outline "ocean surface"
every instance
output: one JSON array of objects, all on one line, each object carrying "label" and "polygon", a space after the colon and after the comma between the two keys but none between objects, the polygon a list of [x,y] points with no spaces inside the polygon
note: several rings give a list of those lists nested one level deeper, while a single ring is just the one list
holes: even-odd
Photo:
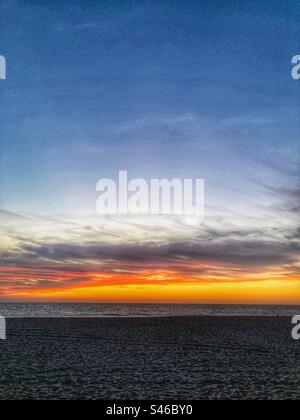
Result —
[{"label": "ocean surface", "polygon": [[4,316],[8,318],[34,317],[41,318],[62,317],[66,318],[70,317],[89,318],[103,318],[108,317],[110,318],[143,317],[203,316],[291,316],[300,314],[300,306],[278,306],[256,305],[195,305],[135,304],[76,304],[16,303],[0,303],[0,316]]}]

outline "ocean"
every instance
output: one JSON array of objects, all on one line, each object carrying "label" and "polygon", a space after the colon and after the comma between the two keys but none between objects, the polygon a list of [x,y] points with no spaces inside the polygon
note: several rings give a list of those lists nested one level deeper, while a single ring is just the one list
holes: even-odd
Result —
[{"label": "ocean", "polygon": [[45,303],[0,303],[0,315],[8,318],[55,317],[61,317],[66,318],[70,317],[81,318],[100,318],[109,317],[113,318],[122,317],[156,317],[201,316],[215,316],[219,317],[234,316],[291,316],[300,314],[300,306],[257,305],[195,305],[155,304],[99,304]]}]

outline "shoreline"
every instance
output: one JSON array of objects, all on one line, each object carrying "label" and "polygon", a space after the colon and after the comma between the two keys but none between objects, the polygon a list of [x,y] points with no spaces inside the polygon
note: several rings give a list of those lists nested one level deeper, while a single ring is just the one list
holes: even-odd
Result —
[{"label": "shoreline", "polygon": [[227,319],[234,318],[240,319],[263,318],[279,319],[288,318],[292,318],[296,315],[293,314],[289,315],[263,315],[258,315],[152,315],[146,316],[140,315],[127,315],[129,316],[121,315],[107,315],[93,316],[95,315],[87,316],[50,316],[52,315],[46,316],[3,316],[6,320],[13,319],[11,320],[26,319],[88,319],[148,319],[171,319],[175,318],[184,319],[189,318],[193,319],[198,318],[206,318],[213,319],[218,318]]}]

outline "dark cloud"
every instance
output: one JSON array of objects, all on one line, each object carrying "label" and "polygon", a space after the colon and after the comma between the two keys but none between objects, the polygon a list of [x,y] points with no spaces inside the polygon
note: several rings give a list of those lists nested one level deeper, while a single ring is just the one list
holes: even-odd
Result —
[{"label": "dark cloud", "polygon": [[[138,275],[148,271],[169,271],[182,281],[195,281],[199,282],[256,280],[250,275],[255,273],[259,274],[274,270],[286,278],[299,275],[299,253],[300,249],[299,234],[297,229],[289,240],[272,240],[266,237],[258,239],[255,231],[253,235],[249,233],[243,238],[241,234],[234,237],[234,233],[230,232],[227,237],[220,238],[213,235],[210,240],[187,240],[168,243],[115,244],[101,243],[81,244],[77,245],[65,243],[33,244],[24,243],[17,251],[7,251],[0,256],[1,265],[0,280],[1,289],[9,288],[16,291],[20,290],[61,289],[82,286],[91,282],[93,274],[97,274],[97,285],[133,283],[138,284],[139,280]],[[173,279],[157,280],[156,284],[164,284]]]},{"label": "dark cloud", "polygon": [[170,264],[179,261],[203,263],[208,262],[212,262],[220,264],[225,263],[250,266],[267,266],[292,262],[297,260],[297,253],[299,253],[299,243],[294,241],[284,242],[285,243],[257,239],[249,240],[237,240],[232,239],[205,243],[197,242],[187,242],[183,241],[169,244],[143,244],[139,245],[123,244],[118,245],[104,244],[81,245],[61,244],[52,244],[40,246],[25,246],[23,250],[32,255],[31,258],[40,258],[48,260],[64,261],[73,260],[83,260],[119,262],[156,263]]}]

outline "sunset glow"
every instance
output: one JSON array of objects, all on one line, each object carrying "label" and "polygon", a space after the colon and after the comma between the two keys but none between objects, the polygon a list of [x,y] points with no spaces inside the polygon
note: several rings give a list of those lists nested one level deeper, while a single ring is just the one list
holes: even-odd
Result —
[{"label": "sunset glow", "polygon": [[[268,22],[265,26],[254,8],[250,13],[238,4],[215,6],[214,2],[194,3],[187,7],[185,2],[127,6],[126,2],[82,4],[75,7],[59,2],[50,7],[42,2],[8,2],[0,5],[6,28],[0,36],[7,69],[6,80],[1,80],[0,184],[0,301],[179,302],[204,303],[300,303],[299,148],[299,84],[291,75],[291,60],[299,48],[297,26],[288,21],[282,25],[282,32],[269,32],[268,28],[278,28],[278,14],[265,12]],[[137,215],[99,213],[99,180],[120,181],[126,178],[126,184],[139,179],[147,186],[156,180],[201,180],[201,188],[196,195],[201,202],[196,214],[202,216],[204,183],[205,220],[188,223],[184,213],[147,212]],[[191,208],[200,203],[190,194]],[[149,190],[145,188],[144,197],[147,204]],[[125,191],[126,203],[131,191]]]}]

